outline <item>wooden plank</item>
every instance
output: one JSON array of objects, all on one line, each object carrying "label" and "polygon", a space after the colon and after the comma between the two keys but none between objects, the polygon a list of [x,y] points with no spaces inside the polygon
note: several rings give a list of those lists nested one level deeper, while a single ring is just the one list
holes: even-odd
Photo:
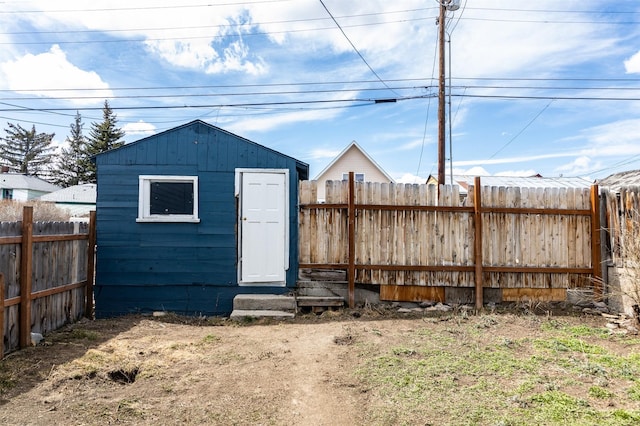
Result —
[{"label": "wooden plank", "polygon": [[475,303],[476,309],[482,309],[483,305],[483,263],[482,252],[483,248],[482,243],[483,235],[481,186],[481,181],[480,177],[476,177],[474,181],[474,206],[475,228],[475,235],[474,250],[475,254],[474,258],[475,268]]},{"label": "wooden plank", "polygon": [[0,273],[0,359],[4,358],[4,348],[5,326],[5,287],[4,274]]},{"label": "wooden plank", "polygon": [[445,298],[445,287],[441,286],[427,286],[405,285],[386,285],[380,287],[380,300],[389,301],[410,301],[414,302],[427,301],[431,301],[444,302]]},{"label": "wooden plank", "polygon": [[557,289],[551,288],[504,288],[502,291],[502,300],[505,302],[519,302],[528,300],[535,301],[566,301],[566,289],[562,288]]},{"label": "wooden plank", "polygon": [[601,244],[600,231],[600,206],[598,185],[592,185],[590,195],[591,211],[591,252],[593,272],[594,292],[594,297],[597,300],[601,300],[603,291],[602,284]]},{"label": "wooden plank", "polygon": [[[381,218],[380,223],[381,228],[380,235],[380,258],[378,263],[390,264],[390,237],[391,215],[391,211],[380,211]],[[389,204],[390,183],[383,183],[381,186],[381,191],[380,202],[384,204]],[[380,274],[380,284],[384,285],[386,284],[390,284],[389,277],[390,276],[389,272],[381,271]]]},{"label": "wooden plank", "polygon": [[303,307],[325,306],[330,307],[340,307],[344,305],[344,298],[337,296],[297,296],[296,299],[297,305]]},{"label": "wooden plank", "polygon": [[30,337],[32,320],[31,316],[32,308],[31,304],[33,255],[33,206],[26,206],[23,208],[22,229],[20,280],[20,321],[19,342],[21,348],[29,346],[31,341]]},{"label": "wooden plank", "polygon": [[96,242],[96,211],[91,211],[90,214],[89,230],[88,234],[89,238],[88,242],[87,261],[86,280],[87,284],[85,292],[85,311],[84,313],[86,317],[92,319],[93,317],[94,295],[95,256]]},{"label": "wooden plank", "polygon": [[348,205],[349,205],[348,212],[348,265],[349,263],[348,272],[348,305],[352,310],[355,306],[355,207],[354,209],[355,201],[355,189],[354,172],[349,172],[349,176]]}]

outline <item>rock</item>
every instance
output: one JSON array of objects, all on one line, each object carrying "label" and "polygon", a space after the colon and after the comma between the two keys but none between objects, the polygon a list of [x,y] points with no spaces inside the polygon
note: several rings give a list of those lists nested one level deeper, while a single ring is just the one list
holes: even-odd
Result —
[{"label": "rock", "polygon": [[428,301],[423,301],[419,303],[419,306],[422,308],[428,308],[433,306],[437,303],[435,301],[427,300]]},{"label": "rock", "polygon": [[31,332],[30,337],[31,335],[31,342],[33,346],[37,346],[44,338],[42,334],[38,333]]},{"label": "rock", "polygon": [[430,311],[448,312],[452,310],[452,307],[447,305],[441,304],[443,303],[438,302],[435,306],[430,307],[425,310]]},{"label": "rock", "polygon": [[414,311],[411,309],[402,307],[397,310],[398,313],[411,313]]}]

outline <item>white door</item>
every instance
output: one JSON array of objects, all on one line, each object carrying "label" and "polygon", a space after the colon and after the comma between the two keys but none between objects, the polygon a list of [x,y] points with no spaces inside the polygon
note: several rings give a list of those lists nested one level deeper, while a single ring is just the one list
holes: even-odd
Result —
[{"label": "white door", "polygon": [[288,267],[288,234],[287,209],[288,202],[287,191],[287,170],[277,170],[272,172],[250,171],[239,171],[241,184],[240,197],[240,219],[239,223],[240,235],[240,284],[248,284],[267,283],[271,285],[275,283],[286,284],[285,272]]}]

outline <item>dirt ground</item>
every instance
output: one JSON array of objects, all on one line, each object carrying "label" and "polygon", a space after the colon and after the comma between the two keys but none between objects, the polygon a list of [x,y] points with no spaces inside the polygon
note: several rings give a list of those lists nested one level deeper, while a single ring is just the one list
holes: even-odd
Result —
[{"label": "dirt ground", "polygon": [[[354,374],[363,364],[361,348],[376,348],[405,344],[414,329],[450,326],[439,320],[420,316],[376,315],[359,312],[327,313],[320,316],[311,315],[291,321],[238,323],[219,319],[187,319],[171,315],[164,317],[136,316],[76,323],[46,336],[44,344],[11,354],[0,363],[0,424],[31,425],[66,424],[137,424],[150,425],[199,424],[352,425],[371,424],[367,412],[382,397]],[[537,332],[530,318],[509,315],[492,316],[491,327],[498,327],[504,339],[515,339]],[[472,316],[464,319],[480,331],[486,319]],[[585,318],[567,318],[577,324],[584,324]],[[587,321],[605,325],[601,318],[595,317]]]}]

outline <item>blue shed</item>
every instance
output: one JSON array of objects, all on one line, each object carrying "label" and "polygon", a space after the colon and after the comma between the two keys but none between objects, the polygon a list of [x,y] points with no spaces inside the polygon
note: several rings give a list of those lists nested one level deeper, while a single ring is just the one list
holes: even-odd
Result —
[{"label": "blue shed", "polygon": [[196,119],[189,123],[97,155],[97,250],[95,300],[96,318],[130,313],[164,310],[185,314],[224,315],[231,313],[234,295],[245,293],[284,294],[296,285],[298,266],[298,181],[308,179],[308,164]]}]

